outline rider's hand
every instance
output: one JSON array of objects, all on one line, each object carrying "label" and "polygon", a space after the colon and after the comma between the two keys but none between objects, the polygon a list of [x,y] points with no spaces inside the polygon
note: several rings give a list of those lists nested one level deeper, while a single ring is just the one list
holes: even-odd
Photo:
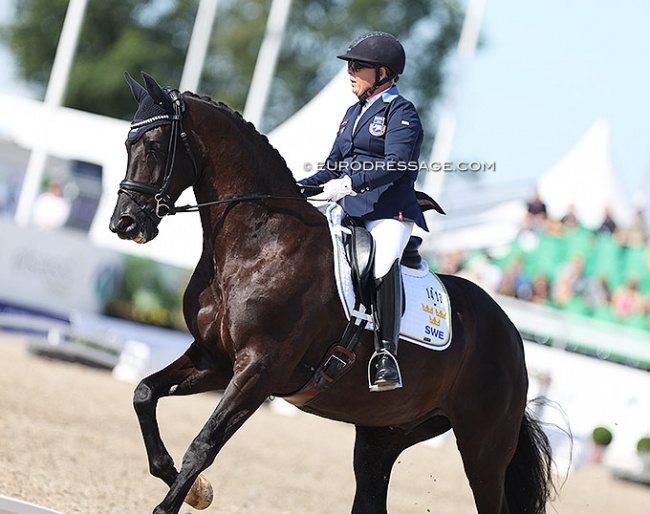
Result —
[{"label": "rider's hand", "polygon": [[350,176],[346,175],[344,177],[331,180],[324,185],[323,192],[313,197],[311,199],[335,202],[348,195],[355,196],[356,194],[352,188]]}]

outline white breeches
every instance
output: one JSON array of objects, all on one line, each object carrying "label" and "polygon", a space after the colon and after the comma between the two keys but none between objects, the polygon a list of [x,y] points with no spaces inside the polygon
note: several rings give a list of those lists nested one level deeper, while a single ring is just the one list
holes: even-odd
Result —
[{"label": "white breeches", "polygon": [[375,220],[365,221],[366,229],[370,232],[374,239],[376,251],[375,253],[374,272],[375,278],[380,278],[387,274],[396,259],[400,259],[415,225],[413,222],[400,221],[393,219],[383,219],[381,220]]}]

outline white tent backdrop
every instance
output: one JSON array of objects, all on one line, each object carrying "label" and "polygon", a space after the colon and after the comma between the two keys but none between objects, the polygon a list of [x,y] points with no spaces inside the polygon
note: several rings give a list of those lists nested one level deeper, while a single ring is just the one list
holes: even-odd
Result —
[{"label": "white tent backdrop", "polygon": [[567,154],[563,157],[547,172],[538,180],[538,188],[540,196],[545,203],[550,216],[560,219],[572,204],[576,209],[576,214],[582,224],[590,228],[597,228],[603,220],[605,208],[609,207],[616,221],[624,225],[630,222],[632,215],[631,209],[617,178],[615,169],[612,161],[609,124],[603,120],[597,120]]},{"label": "white tent backdrop", "polygon": [[277,148],[298,181],[314,173],[319,162],[323,162],[329,154],[339,126],[347,108],[355,102],[355,98],[351,90],[347,72],[345,66],[314,98],[287,120],[268,134],[271,144]]}]

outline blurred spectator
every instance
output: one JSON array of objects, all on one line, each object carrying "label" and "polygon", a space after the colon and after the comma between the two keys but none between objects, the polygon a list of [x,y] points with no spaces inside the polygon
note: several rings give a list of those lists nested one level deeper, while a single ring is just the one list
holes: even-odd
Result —
[{"label": "blurred spectator", "polygon": [[525,300],[530,300],[532,296],[532,287],[523,270],[523,260],[520,258],[516,258],[505,271],[497,292],[501,294],[518,298]]},{"label": "blurred spectator", "polygon": [[561,221],[551,218],[547,218],[543,232],[548,235],[554,236],[559,238],[563,236],[567,230],[567,226],[564,225]]},{"label": "blurred spectator", "polygon": [[524,223],[524,228],[527,229],[538,231],[544,230],[547,219],[547,211],[545,203],[542,200],[537,190],[535,190],[533,197],[527,205],[527,211]]},{"label": "blurred spectator", "polygon": [[643,212],[643,210],[639,208],[635,213],[632,223],[625,232],[625,245],[632,247],[638,247],[643,245],[647,240],[648,234]]},{"label": "blurred spectator", "polygon": [[457,250],[444,254],[439,257],[438,268],[441,273],[450,274],[457,274],[461,270],[465,256],[465,253],[461,250]]},{"label": "blurred spectator", "polygon": [[552,299],[555,304],[559,306],[566,306],[574,297],[582,295],[586,291],[587,281],[584,271],[585,260],[584,256],[580,254],[575,254],[571,260],[562,267],[558,273],[552,288]]},{"label": "blurred spectator", "polygon": [[548,279],[545,275],[537,275],[532,282],[532,290],[531,301],[538,303],[544,304],[548,304],[550,299],[550,295],[551,287],[550,283]]},{"label": "blurred spectator", "polygon": [[476,283],[489,292],[494,292],[498,289],[503,277],[503,272],[492,260],[488,255],[482,254],[472,256],[464,267],[458,274],[464,278]]},{"label": "blurred spectator", "polygon": [[64,196],[60,182],[52,181],[48,184],[47,190],[39,195],[34,202],[31,221],[34,226],[41,229],[56,229],[64,226],[70,214],[71,206]]},{"label": "blurred spectator", "polygon": [[579,223],[578,219],[576,215],[576,208],[574,204],[570,204],[567,209],[566,214],[560,219],[561,223],[567,228],[571,229],[579,227]]},{"label": "blurred spectator", "polygon": [[586,301],[591,312],[596,316],[602,318],[610,318],[612,296],[610,287],[606,278],[604,277],[593,277],[588,280],[585,293]]},{"label": "blurred spectator", "polygon": [[629,280],[614,290],[612,294],[612,307],[614,314],[619,321],[624,321],[629,317],[641,314],[644,310],[644,299],[639,290],[639,285],[637,280]]},{"label": "blurred spectator", "polygon": [[614,220],[612,216],[610,208],[606,206],[604,213],[604,217],[603,221],[600,226],[597,230],[597,233],[605,233],[614,234],[617,228],[616,222]]}]

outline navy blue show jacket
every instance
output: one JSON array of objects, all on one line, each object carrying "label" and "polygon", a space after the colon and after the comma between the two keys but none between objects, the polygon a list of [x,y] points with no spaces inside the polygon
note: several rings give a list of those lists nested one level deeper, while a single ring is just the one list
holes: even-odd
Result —
[{"label": "navy blue show jacket", "polygon": [[424,230],[428,230],[422,211],[418,204],[414,188],[419,168],[418,160],[423,137],[422,125],[414,105],[408,100],[401,96],[396,86],[392,86],[377,99],[360,118],[354,130],[354,126],[362,106],[358,103],[348,109],[340,126],[330,154],[321,170],[300,183],[307,185],[321,185],[333,179],[340,178],[345,174],[351,177],[352,188],[358,194],[344,197],[339,203],[349,215],[367,220],[394,219],[414,222]]}]

